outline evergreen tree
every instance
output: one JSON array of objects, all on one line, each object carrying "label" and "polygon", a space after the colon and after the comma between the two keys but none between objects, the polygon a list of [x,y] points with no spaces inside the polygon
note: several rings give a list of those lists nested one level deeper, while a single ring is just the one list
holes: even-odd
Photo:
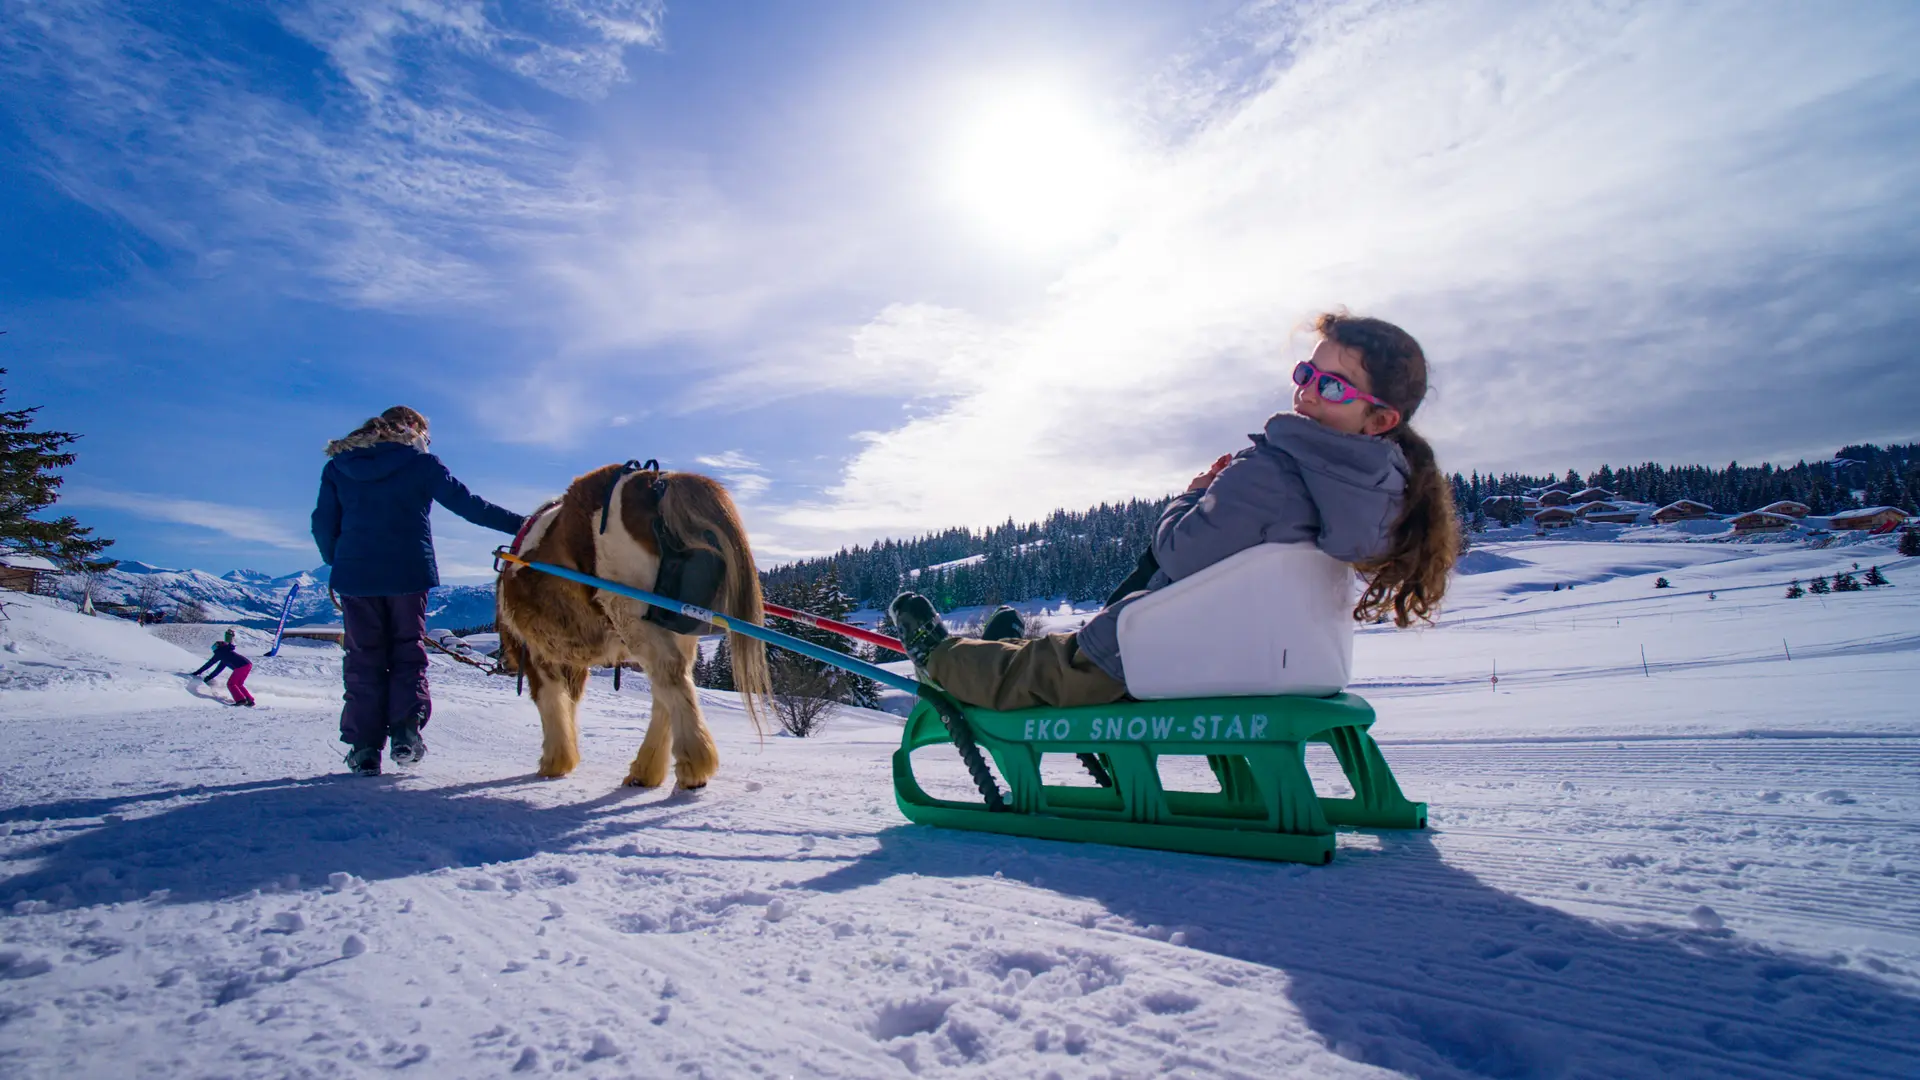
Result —
[{"label": "evergreen tree", "polygon": [[1828,581],[1824,576],[1816,576],[1810,580],[1808,588],[1810,592],[1816,595],[1826,595],[1831,591]]},{"label": "evergreen tree", "polygon": [[[878,705],[878,688],[873,681],[812,658],[794,654],[781,656],[781,665],[773,669],[776,695],[804,685],[811,693],[824,693],[833,700],[870,709]],[[769,602],[843,622],[854,609],[854,602],[842,591],[837,568],[829,564],[823,577],[813,579],[789,578],[766,587]],[[852,641],[828,630],[790,622],[780,628],[795,637],[843,655],[857,656]]]},{"label": "evergreen tree", "polygon": [[[45,556],[71,571],[98,573],[111,568],[116,561],[96,557],[114,541],[92,537],[92,530],[69,515],[44,521],[32,516],[55,504],[63,480],[58,471],[74,463],[76,456],[65,449],[81,436],[66,431],[34,431],[31,420],[39,407],[0,411],[0,548]],[[0,384],[0,405],[5,403],[5,386]],[[7,370],[0,367],[0,378]]]},{"label": "evergreen tree", "polygon": [[1654,584],[1654,589],[1667,589],[1672,587],[1670,581],[1663,576],[1657,578]]},{"label": "evergreen tree", "polygon": [[1865,576],[1864,581],[1864,586],[1877,587],[1890,584],[1877,565],[1871,565]]},{"label": "evergreen tree", "polygon": [[1861,591],[1862,587],[1849,571],[1842,571],[1835,574],[1832,581],[1832,591],[1836,593]]},{"label": "evergreen tree", "polygon": [[1798,579],[1794,579],[1787,588],[1785,595],[1786,598],[1800,598],[1804,596],[1805,592]]},{"label": "evergreen tree", "polygon": [[733,679],[732,668],[732,654],[728,636],[722,635],[712,658],[705,667],[706,681],[702,682],[696,677],[696,684],[712,690],[732,691],[736,689]]},{"label": "evergreen tree", "polygon": [[1899,555],[1911,557],[1920,556],[1920,529],[1908,529],[1902,533],[1899,542],[1898,549]]}]

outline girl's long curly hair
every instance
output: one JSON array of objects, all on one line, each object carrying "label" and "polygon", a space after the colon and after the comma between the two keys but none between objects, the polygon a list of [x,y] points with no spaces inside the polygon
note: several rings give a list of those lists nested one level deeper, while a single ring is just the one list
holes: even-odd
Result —
[{"label": "girl's long curly hair", "polygon": [[1387,550],[1376,558],[1357,565],[1366,585],[1353,613],[1356,620],[1373,621],[1391,615],[1397,627],[1408,627],[1415,619],[1432,623],[1459,553],[1459,533],[1450,486],[1440,472],[1432,446],[1410,426],[1411,421],[1428,390],[1427,362],[1419,343],[1405,331],[1386,321],[1339,312],[1320,315],[1314,327],[1325,338],[1358,352],[1375,394],[1401,413],[1401,423],[1383,436],[1399,444],[1411,468],[1403,509],[1393,529]]}]

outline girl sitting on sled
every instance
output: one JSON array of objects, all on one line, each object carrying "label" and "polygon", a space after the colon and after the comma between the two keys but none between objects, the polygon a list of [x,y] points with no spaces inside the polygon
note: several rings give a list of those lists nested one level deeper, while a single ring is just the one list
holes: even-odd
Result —
[{"label": "girl sitting on sled", "polygon": [[204,673],[203,682],[209,685],[224,670],[232,669],[227,684],[234,706],[254,706],[255,700],[246,689],[244,683],[251,670],[251,660],[238,652],[233,643],[235,636],[234,630],[230,628],[225,631],[223,640],[214,644],[211,658],[191,675],[199,678]]},{"label": "girl sitting on sled", "polygon": [[[1119,613],[1134,600],[1259,544],[1312,541],[1329,556],[1356,565],[1366,583],[1352,616],[1360,621],[1391,616],[1399,627],[1433,616],[1459,550],[1451,493],[1429,444],[1408,425],[1427,392],[1427,363],[1418,342],[1395,325],[1376,319],[1329,313],[1315,320],[1321,338],[1310,359],[1295,366],[1293,411],[1272,416],[1249,447],[1218,459],[1167,506],[1155,531],[1151,553],[1158,569],[1136,590],[1114,599],[1078,632],[1023,640],[963,639],[949,635],[929,600],[909,591],[892,601],[890,613],[916,666],[961,702],[998,710],[1107,704],[1128,694],[1119,641]],[[1008,620],[1001,611],[988,628]]]}]

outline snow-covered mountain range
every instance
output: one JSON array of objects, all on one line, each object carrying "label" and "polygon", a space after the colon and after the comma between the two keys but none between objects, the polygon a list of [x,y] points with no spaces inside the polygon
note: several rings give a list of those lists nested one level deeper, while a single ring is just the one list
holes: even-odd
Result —
[{"label": "snow-covered mountain range", "polygon": [[[182,607],[198,604],[206,621],[270,627],[277,619],[288,592],[297,583],[300,587],[289,617],[289,625],[330,624],[340,619],[327,590],[328,566],[276,577],[254,571],[238,570],[217,576],[204,570],[163,568],[136,561],[123,561],[113,570],[96,577],[91,588],[95,604],[122,604],[160,610],[175,618]],[[463,629],[491,623],[494,617],[494,588],[490,585],[453,585],[433,589],[429,596],[428,623],[431,628]],[[82,581],[70,576],[62,582],[62,596],[79,597]]]}]

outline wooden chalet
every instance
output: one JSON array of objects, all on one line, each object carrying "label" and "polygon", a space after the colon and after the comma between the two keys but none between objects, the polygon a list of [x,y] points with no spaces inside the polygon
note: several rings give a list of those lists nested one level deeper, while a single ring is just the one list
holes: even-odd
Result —
[{"label": "wooden chalet", "polygon": [[1630,525],[1639,523],[1642,511],[1623,509],[1617,509],[1587,512],[1580,515],[1585,522],[1596,524],[1609,524]]},{"label": "wooden chalet", "polygon": [[1549,506],[1541,509],[1534,516],[1533,521],[1538,529],[1562,528],[1570,526],[1580,519],[1577,512],[1564,506]]},{"label": "wooden chalet", "polygon": [[1655,524],[1666,524],[1678,521],[1707,518],[1714,513],[1713,508],[1703,503],[1688,499],[1680,499],[1652,512],[1651,519]]},{"label": "wooden chalet", "polygon": [[1840,512],[1830,516],[1830,527],[1835,530],[1873,530],[1881,528],[1891,528],[1907,521],[1910,515],[1895,507],[1877,506]]},{"label": "wooden chalet", "polygon": [[1614,492],[1598,487],[1589,487],[1569,495],[1569,504],[1579,505],[1613,501],[1618,497]]},{"label": "wooden chalet", "polygon": [[41,556],[15,553],[0,554],[0,589],[45,596],[55,595],[59,574],[58,567],[52,561]]},{"label": "wooden chalet", "polygon": [[1517,515],[1524,515],[1538,508],[1538,502],[1530,496],[1516,495],[1497,495],[1484,498],[1481,504],[1482,511],[1490,517],[1498,517],[1509,511]]},{"label": "wooden chalet", "polygon": [[1568,492],[1560,489],[1550,489],[1539,496],[1539,505],[1543,507],[1564,507],[1571,501],[1572,497]]},{"label": "wooden chalet", "polygon": [[1780,500],[1759,508],[1758,512],[1784,515],[1795,519],[1804,518],[1811,513],[1810,507],[1804,504],[1790,500]]},{"label": "wooden chalet", "polygon": [[1750,533],[1783,530],[1795,526],[1798,522],[1793,516],[1761,510],[1756,510],[1737,515],[1729,519],[1735,533]]},{"label": "wooden chalet", "polygon": [[1597,513],[1621,513],[1621,507],[1614,503],[1601,501],[1594,501],[1578,505],[1576,512],[1581,518],[1588,518]]}]

